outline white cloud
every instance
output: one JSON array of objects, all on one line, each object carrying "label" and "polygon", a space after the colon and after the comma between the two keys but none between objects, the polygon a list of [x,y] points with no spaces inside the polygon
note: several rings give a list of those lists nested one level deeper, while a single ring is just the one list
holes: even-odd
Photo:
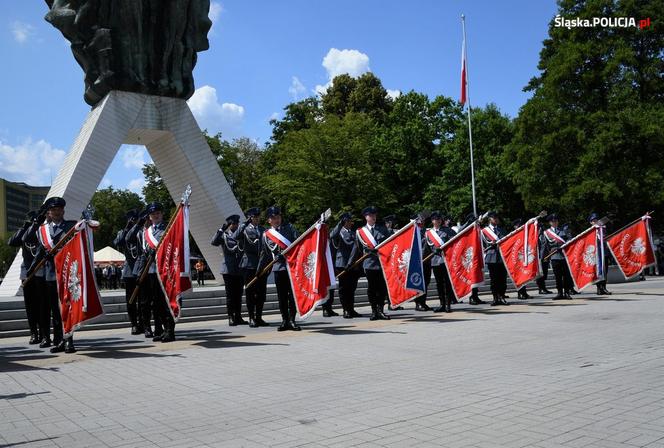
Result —
[{"label": "white cloud", "polygon": [[124,167],[130,169],[142,169],[145,163],[146,148],[144,146],[130,145],[124,145],[120,152],[120,157],[122,161]]},{"label": "white cloud", "polygon": [[144,187],[145,183],[145,179],[141,177],[141,178],[132,179],[127,185],[127,189],[138,194],[142,196],[142,188]]},{"label": "white cloud", "polygon": [[14,21],[11,25],[11,31],[13,35],[15,41],[21,44],[25,43],[34,33],[34,28],[32,25],[22,22],[18,21]]},{"label": "white cloud", "polygon": [[217,96],[217,90],[209,85],[205,85],[197,89],[188,101],[188,103],[199,125],[202,129],[206,129],[211,133],[222,132],[226,138],[230,138],[239,137],[241,133],[241,127],[245,112],[244,107],[233,103],[220,103]]},{"label": "white cloud", "polygon": [[323,59],[322,64],[327,73],[328,81],[325,85],[317,85],[314,90],[317,94],[324,94],[331,84],[334,77],[343,74],[347,74],[353,77],[357,77],[369,71],[369,56],[355,49],[346,49],[340,50],[335,48],[331,48]]},{"label": "white cloud", "polygon": [[386,89],[387,93],[387,96],[391,98],[393,100],[399,97],[402,93],[400,90],[396,89],[394,90],[390,89]]},{"label": "white cloud", "polygon": [[299,79],[299,78],[293,75],[291,84],[288,90],[289,93],[293,99],[293,100],[297,100],[302,94],[306,92],[306,88]]},{"label": "white cloud", "polygon": [[217,26],[216,25],[222,14],[224,10],[223,6],[218,1],[211,1],[208,16],[212,23],[211,28],[209,32],[209,36],[216,36],[216,30]]},{"label": "white cloud", "polygon": [[50,185],[51,179],[57,175],[66,155],[65,151],[55,148],[49,143],[43,140],[34,141],[31,139],[27,139],[15,146],[10,145],[0,141],[0,177],[17,182],[24,182],[31,185]]}]

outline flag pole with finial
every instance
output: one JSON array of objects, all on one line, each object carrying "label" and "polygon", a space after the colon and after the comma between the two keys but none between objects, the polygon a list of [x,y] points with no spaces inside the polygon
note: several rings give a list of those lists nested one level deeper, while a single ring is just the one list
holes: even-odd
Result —
[{"label": "flag pole with finial", "polygon": [[468,73],[466,49],[466,38],[465,17],[462,13],[461,18],[463,33],[462,53],[461,84],[461,96],[460,103],[464,106],[467,102],[467,111],[469,135],[470,157],[471,179],[473,210],[474,215],[477,216],[476,194],[474,166],[473,144],[472,137],[471,114],[471,109],[469,91]]}]

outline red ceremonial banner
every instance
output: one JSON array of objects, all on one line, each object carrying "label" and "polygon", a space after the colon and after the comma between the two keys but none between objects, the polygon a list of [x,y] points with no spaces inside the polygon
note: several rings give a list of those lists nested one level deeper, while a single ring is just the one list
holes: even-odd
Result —
[{"label": "red ceremonial banner", "polygon": [[390,304],[395,307],[418,297],[424,293],[424,284],[421,253],[421,234],[415,220],[411,222],[390,238],[377,247],[379,260],[382,268],[387,287]]},{"label": "red ceremonial banner", "polygon": [[82,221],[76,225],[77,229],[73,238],[65,244],[55,258],[56,276],[64,336],[68,337],[84,323],[104,314],[103,308],[94,273],[93,254],[93,241],[92,230],[88,222]]},{"label": "red ceremonial banner", "polygon": [[598,227],[592,227],[562,247],[563,254],[567,262],[575,287],[579,291],[592,284],[602,279],[601,275],[598,268]]},{"label": "red ceremonial banner", "polygon": [[181,295],[192,287],[190,276],[189,260],[190,256],[188,235],[189,231],[189,205],[181,205],[167,233],[163,237],[155,257],[158,278],[162,287],[172,315],[175,321],[179,319],[181,312]]},{"label": "red ceremonial banner", "polygon": [[329,288],[335,286],[336,282],[329,244],[329,230],[327,224],[318,223],[302,236],[285,254],[289,276],[299,319],[307,319],[313,312],[319,303],[326,301]]},{"label": "red ceremonial banner", "polygon": [[627,279],[632,278],[640,274],[646,268],[656,264],[655,252],[652,238],[649,227],[649,221],[650,217],[646,215],[637,222],[612,236],[607,241],[608,246],[620,269],[623,274]]},{"label": "red ceremonial banner", "polygon": [[446,243],[443,247],[443,253],[448,274],[457,300],[462,300],[471,295],[472,289],[481,285],[484,281],[484,263],[480,229],[477,222],[462,231]]},{"label": "red ceremonial banner", "polygon": [[508,273],[517,290],[530,281],[535,279],[540,273],[540,263],[538,253],[538,239],[539,233],[537,220],[529,220],[528,222],[498,242],[498,247]]}]

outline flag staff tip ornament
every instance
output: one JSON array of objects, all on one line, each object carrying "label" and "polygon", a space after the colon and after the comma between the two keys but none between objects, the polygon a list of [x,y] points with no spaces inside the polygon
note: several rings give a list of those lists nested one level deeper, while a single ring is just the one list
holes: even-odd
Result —
[{"label": "flag staff tip ornament", "polygon": [[471,187],[472,191],[473,213],[477,216],[476,194],[474,164],[471,117],[471,110],[469,90],[467,59],[466,48],[466,38],[465,15],[462,13],[461,18],[463,34],[461,79],[462,89],[460,102],[463,108],[467,102],[467,113],[469,136],[470,159],[471,173]]}]

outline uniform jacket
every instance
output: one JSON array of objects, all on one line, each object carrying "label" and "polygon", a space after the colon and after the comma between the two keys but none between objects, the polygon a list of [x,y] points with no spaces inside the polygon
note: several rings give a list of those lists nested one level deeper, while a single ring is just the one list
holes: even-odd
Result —
[{"label": "uniform jacket", "polygon": [[[23,227],[17,230],[15,234],[8,241],[9,246],[14,247],[21,247],[22,259],[20,277],[21,280],[25,280],[28,275],[28,270],[33,263],[38,264],[41,257],[35,263],[35,259],[40,253],[43,257],[43,252],[40,245],[36,243],[31,244],[23,242],[23,238],[32,224],[26,222]],[[40,270],[34,274],[39,277],[43,277],[44,273],[43,267]]]},{"label": "uniform jacket", "polygon": [[[546,231],[544,234],[544,238],[546,249],[546,254],[550,253],[554,250],[559,249],[564,243],[559,242],[554,239],[546,237]],[[560,227],[555,228],[551,226],[548,230],[552,231],[559,236],[565,241],[569,240],[570,238],[568,231]],[[558,251],[550,257],[550,260],[564,260],[564,256],[562,251]]]},{"label": "uniform jacket", "polygon": [[141,252],[135,240],[132,242],[128,241],[127,237],[131,229],[125,228],[118,232],[113,242],[114,247],[125,255],[125,262],[122,271],[122,278],[131,278],[136,276],[134,273],[134,269],[136,261]]},{"label": "uniform jacket", "polygon": [[224,230],[218,229],[211,242],[211,245],[216,246],[221,246],[223,257],[220,273],[228,275],[241,275],[240,267],[240,263],[243,256],[239,246],[238,240],[241,229],[239,226],[234,232],[229,229]]},{"label": "uniform jacket", "polygon": [[436,232],[436,233],[444,243],[450,240],[454,236],[456,235],[456,232],[449,227],[442,226],[437,229],[431,228],[426,230],[424,240],[427,246],[429,251],[434,253],[431,259],[431,266],[440,266],[445,263],[444,258],[441,253],[439,249],[436,249],[436,246],[433,241],[429,238],[428,233],[429,230]]},{"label": "uniform jacket", "polygon": [[239,248],[242,254],[239,266],[242,269],[257,270],[263,245],[262,240],[265,228],[259,225],[255,226],[250,222],[241,225],[239,228],[238,241]]},{"label": "uniform jacket", "polygon": [[[356,235],[356,244],[358,248],[357,250],[360,251],[364,254],[368,254],[368,257],[364,260],[362,265],[364,270],[380,270],[381,268],[378,256],[373,249],[371,249],[365,245],[362,239]],[[375,240],[377,245],[388,239],[392,232],[384,226],[376,224],[370,231]],[[361,230],[359,228],[356,232],[356,234]],[[366,225],[364,227],[369,228]]]},{"label": "uniform jacket", "polygon": [[330,234],[330,240],[332,248],[334,249],[336,253],[334,259],[334,267],[340,269],[345,269],[351,265],[358,258],[359,254],[358,248],[356,244],[356,234],[354,230],[347,229],[343,226],[343,222],[339,222],[332,230]]},{"label": "uniform jacket", "polygon": [[[141,250],[135,262],[133,272],[135,276],[140,276],[148,259],[151,255],[155,255],[155,251],[151,248],[145,240],[144,233],[146,229],[143,222],[139,221],[131,228],[127,236],[127,240],[130,244],[134,244]],[[166,222],[163,221],[156,225],[152,225],[149,227],[153,228],[153,234],[156,240],[160,241],[163,236],[167,226]],[[148,273],[156,273],[156,268],[154,260],[153,260],[149,268]]]},{"label": "uniform jacket", "polygon": [[[485,263],[502,263],[502,259],[499,252],[497,245],[493,244],[482,232],[482,239],[485,255]],[[489,225],[487,226],[497,235],[498,239],[500,239],[507,235],[506,231],[501,227]]]},{"label": "uniform jacket", "polygon": [[[23,242],[32,245],[38,244],[42,253],[41,255],[38,254],[33,260],[34,265],[31,265],[30,271],[37,264],[42,256],[47,258],[44,268],[44,276],[46,281],[56,281],[55,267],[53,257],[48,257],[44,244],[39,233],[40,223],[34,221],[23,236]],[[57,244],[64,235],[72,228],[76,225],[76,221],[72,220],[63,220],[57,224],[52,222],[48,223],[48,228],[53,244]]]},{"label": "uniform jacket", "polygon": [[[275,260],[275,262],[272,267],[272,271],[282,271],[286,270],[286,263],[285,258],[281,254],[282,250],[279,246],[266,236],[267,229],[263,234],[262,238],[263,242],[263,249],[259,261],[259,271],[263,269],[270,261]],[[289,240],[291,244],[300,236],[299,232],[290,223],[284,223],[276,229],[284,237]]]}]

